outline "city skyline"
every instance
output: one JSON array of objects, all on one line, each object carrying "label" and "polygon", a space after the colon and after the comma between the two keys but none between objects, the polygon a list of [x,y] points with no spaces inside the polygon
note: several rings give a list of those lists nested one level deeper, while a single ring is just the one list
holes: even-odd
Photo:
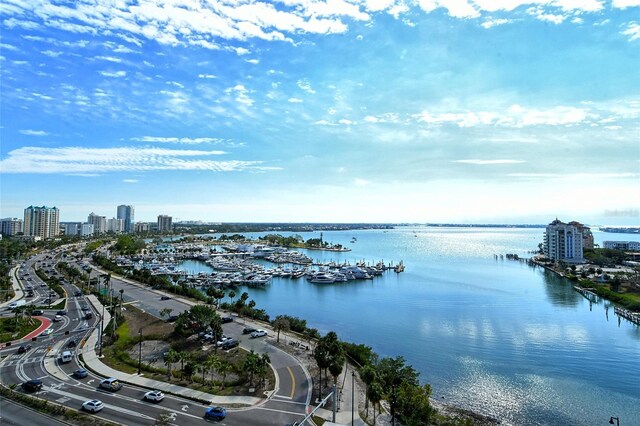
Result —
[{"label": "city skyline", "polygon": [[640,112],[640,0],[525,1],[428,1],[240,2],[234,8],[223,2],[210,6],[168,1],[165,5],[91,2],[34,4],[13,0],[2,3],[1,88],[0,217],[20,217],[28,205],[57,206],[61,221],[85,221],[90,212],[115,218],[117,205],[135,206],[135,222],[154,222],[158,215],[209,222],[549,223],[555,217],[574,218],[586,224],[631,225],[639,224]]}]

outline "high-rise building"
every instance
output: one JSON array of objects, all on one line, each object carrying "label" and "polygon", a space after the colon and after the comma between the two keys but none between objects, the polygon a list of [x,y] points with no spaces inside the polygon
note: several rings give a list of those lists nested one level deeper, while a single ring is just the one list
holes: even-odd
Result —
[{"label": "high-rise building", "polygon": [[83,223],[80,229],[80,236],[82,237],[86,237],[90,236],[94,234],[94,225],[89,223]]},{"label": "high-rise building", "polygon": [[123,233],[125,228],[124,223],[125,223],[124,219],[114,218],[107,220],[107,231],[110,232],[119,233]]},{"label": "high-rise building", "polygon": [[136,233],[140,233],[149,232],[150,228],[149,223],[147,222],[136,222],[134,226],[134,230]]},{"label": "high-rise building", "polygon": [[124,222],[124,232],[129,233],[134,232],[134,207],[130,205],[119,205],[117,208],[117,219],[122,219]]},{"label": "high-rise building", "polygon": [[594,249],[594,238],[590,228],[576,221],[572,221],[567,224],[575,226],[582,234],[582,243],[583,249]]},{"label": "high-rise building", "polygon": [[24,235],[42,239],[51,238],[58,235],[60,230],[60,221],[59,210],[55,207],[48,207],[44,206],[40,207],[30,206],[24,210]]},{"label": "high-rise building", "polygon": [[20,234],[24,232],[24,222],[22,219],[14,218],[5,218],[0,220],[0,233],[4,236],[9,236],[16,235]]},{"label": "high-rise building", "polygon": [[79,235],[80,231],[80,228],[82,224],[79,222],[66,222],[61,224],[62,227],[65,235]]},{"label": "high-rise building", "polygon": [[107,232],[107,221],[105,216],[97,215],[93,212],[89,214],[87,222],[93,225],[95,234],[101,234]]},{"label": "high-rise building", "polygon": [[584,261],[583,256],[583,230],[583,226],[577,222],[565,223],[556,219],[547,226],[544,238],[543,247],[544,255],[548,258],[557,261],[563,261],[569,263],[581,263]]},{"label": "high-rise building", "polygon": [[170,232],[172,229],[172,217],[167,215],[159,215],[157,219],[157,223],[158,231],[161,232]]}]

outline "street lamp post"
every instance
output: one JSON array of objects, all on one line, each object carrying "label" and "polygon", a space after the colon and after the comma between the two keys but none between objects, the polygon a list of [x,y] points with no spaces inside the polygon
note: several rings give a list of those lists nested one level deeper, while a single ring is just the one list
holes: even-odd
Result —
[{"label": "street lamp post", "polygon": [[351,391],[352,401],[351,420],[351,425],[354,425],[354,419],[355,401],[354,397],[355,387],[355,373],[356,372],[352,371],[352,393]]},{"label": "street lamp post", "polygon": [[615,420],[616,426],[620,426],[619,417],[611,416],[609,422],[612,426],[614,423],[614,418]]},{"label": "street lamp post", "polygon": [[142,374],[141,373],[141,354],[142,336],[142,328],[140,328],[139,331],[139,354],[138,371],[138,375]]}]

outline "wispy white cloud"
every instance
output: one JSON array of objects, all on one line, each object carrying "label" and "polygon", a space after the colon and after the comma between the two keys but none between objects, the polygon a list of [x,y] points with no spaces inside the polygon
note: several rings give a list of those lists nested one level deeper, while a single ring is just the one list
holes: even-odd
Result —
[{"label": "wispy white cloud", "polygon": [[32,136],[46,136],[50,133],[42,130],[32,130],[28,129],[26,130],[20,130],[20,133],[25,135]]},{"label": "wispy white cloud", "polygon": [[508,164],[518,164],[527,162],[523,160],[505,159],[488,159],[490,160],[482,159],[463,159],[459,160],[455,160],[451,162],[458,163],[468,164],[481,165],[487,165]]},{"label": "wispy white cloud", "polygon": [[198,78],[209,79],[213,79],[218,78],[215,75],[211,74],[200,74],[199,73]]},{"label": "wispy white cloud", "polygon": [[488,29],[497,26],[504,25],[513,22],[512,20],[503,18],[489,18],[489,19],[485,21],[480,25],[486,29]]},{"label": "wispy white cloud", "polygon": [[146,136],[141,137],[135,137],[130,140],[148,143],[168,143],[191,144],[200,144],[209,143],[218,144],[226,141],[223,139],[207,137],[195,138],[180,137],[182,138],[174,137],[168,137]]},{"label": "wispy white cloud", "polygon": [[97,56],[93,59],[108,61],[108,62],[121,63],[122,61],[122,59],[117,57],[109,56]]},{"label": "wispy white cloud", "polygon": [[134,148],[130,147],[112,148],[96,148],[70,147],[54,148],[24,147],[9,152],[6,157],[0,163],[0,170],[5,173],[64,174],[122,172],[120,171],[195,170],[220,172],[239,171],[257,171],[280,170],[276,167],[263,166],[261,161],[242,161],[236,160],[218,161],[210,160],[205,157],[222,155],[224,151],[184,150],[177,150],[149,147]]},{"label": "wispy white cloud", "polygon": [[260,60],[256,59],[249,59],[244,62],[246,62],[252,64],[259,64],[260,62]]},{"label": "wispy white cloud", "polygon": [[292,97],[288,99],[288,102],[291,103],[301,103],[304,101],[301,99]]},{"label": "wispy white cloud", "polygon": [[604,179],[627,178],[635,178],[640,177],[640,174],[636,173],[510,173],[507,175],[511,177],[532,178],[563,179]]},{"label": "wispy white cloud", "polygon": [[121,71],[100,71],[100,74],[106,77],[115,78],[119,78],[124,77],[128,74],[127,73],[126,71],[119,70]]},{"label": "wispy white cloud", "polygon": [[238,84],[238,85],[225,89],[225,93],[230,94],[235,94],[235,99],[237,102],[246,106],[253,106],[254,100],[249,97],[250,91],[242,85]]},{"label": "wispy white cloud", "polygon": [[139,180],[137,179],[123,179],[122,181],[123,183],[127,183],[134,184],[139,182]]},{"label": "wispy white cloud", "polygon": [[314,94],[316,93],[314,89],[312,89],[311,85],[308,81],[309,80],[302,80],[298,80],[297,82],[297,86],[302,90],[310,94]]},{"label": "wispy white cloud", "polygon": [[617,8],[624,9],[628,8],[629,7],[640,7],[640,0],[613,0],[612,2],[612,6]]},{"label": "wispy white cloud", "polygon": [[628,37],[629,41],[634,41],[640,39],[640,24],[639,24],[635,22],[630,22],[629,24],[628,22],[626,29],[620,33]]}]

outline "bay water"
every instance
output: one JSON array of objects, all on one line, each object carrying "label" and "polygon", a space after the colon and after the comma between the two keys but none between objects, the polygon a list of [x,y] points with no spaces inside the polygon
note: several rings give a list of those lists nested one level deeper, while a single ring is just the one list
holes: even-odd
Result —
[{"label": "bay water", "polygon": [[[591,303],[572,288],[571,282],[541,268],[532,268],[524,263],[502,259],[498,255],[510,253],[529,258],[543,238],[544,228],[482,228],[400,227],[389,230],[323,231],[323,240],[350,248],[351,252],[302,251],[315,260],[328,261],[404,262],[407,271],[400,273],[388,272],[371,280],[329,284],[313,284],[303,279],[276,278],[263,289],[240,287],[235,291],[239,295],[244,291],[273,317],[282,313],[306,319],[308,326],[318,328],[323,334],[334,330],[342,340],[370,345],[381,356],[402,356],[418,371],[422,382],[432,384],[434,399],[498,418],[508,425],[587,425],[608,424],[610,416],[618,416],[622,425],[640,425],[640,327],[618,318],[610,302]],[[639,240],[640,235],[593,232],[597,243],[607,240]],[[211,271],[204,262],[186,261],[180,267],[190,272]],[[299,233],[305,239],[320,237],[320,232]],[[254,239],[266,233],[244,233]]]}]

